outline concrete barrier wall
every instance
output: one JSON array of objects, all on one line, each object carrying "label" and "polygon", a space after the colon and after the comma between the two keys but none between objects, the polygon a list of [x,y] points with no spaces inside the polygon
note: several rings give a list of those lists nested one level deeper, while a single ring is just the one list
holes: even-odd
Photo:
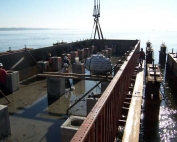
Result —
[{"label": "concrete barrier wall", "polygon": [[21,81],[32,76],[36,75],[37,73],[37,66],[35,65],[21,70],[19,72],[19,80]]},{"label": "concrete barrier wall", "polygon": [[[18,52],[13,52],[13,51],[7,54],[0,53],[0,62],[3,63],[4,67],[4,69],[9,70],[19,71],[19,76],[21,81],[21,79],[26,79],[29,75],[30,74],[34,74],[34,70],[32,69],[36,64],[37,63],[33,60],[35,59],[37,62],[40,61],[44,60],[44,61],[48,60],[48,53],[51,53],[51,56],[60,56],[65,52],[73,51],[77,51],[79,49],[87,48],[91,46],[94,43],[95,46],[99,48],[97,49],[100,50],[100,41],[98,40],[84,40],[86,41],[75,42],[63,45],[59,45],[41,48],[27,51],[23,50],[19,50]],[[138,40],[105,40],[105,45],[110,48],[114,45],[116,47],[115,50],[116,50],[115,53],[120,55],[125,53],[130,47],[134,47]],[[32,73],[28,73],[26,76],[21,73],[24,72],[22,73],[30,71],[31,69]],[[32,54],[32,58],[31,56]]]}]

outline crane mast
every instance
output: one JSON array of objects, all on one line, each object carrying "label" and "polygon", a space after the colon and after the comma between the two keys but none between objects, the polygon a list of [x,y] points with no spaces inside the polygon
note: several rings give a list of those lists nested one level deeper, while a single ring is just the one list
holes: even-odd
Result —
[{"label": "crane mast", "polygon": [[103,36],[101,28],[99,21],[100,13],[100,0],[94,0],[94,7],[93,11],[94,23],[94,40],[96,36],[96,32],[98,35],[99,40],[101,40],[102,39],[103,41]]}]

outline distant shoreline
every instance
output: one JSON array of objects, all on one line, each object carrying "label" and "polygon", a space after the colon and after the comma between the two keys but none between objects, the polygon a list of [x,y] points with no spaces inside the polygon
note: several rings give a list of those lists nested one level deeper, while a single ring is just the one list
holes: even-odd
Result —
[{"label": "distant shoreline", "polygon": [[0,28],[0,31],[6,31],[19,30],[73,30],[71,29],[66,29],[52,28]]}]

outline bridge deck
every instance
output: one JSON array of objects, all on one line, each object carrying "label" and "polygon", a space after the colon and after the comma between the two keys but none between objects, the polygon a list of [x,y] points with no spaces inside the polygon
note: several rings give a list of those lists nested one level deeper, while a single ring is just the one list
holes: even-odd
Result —
[{"label": "bridge deck", "polygon": [[[123,137],[122,142],[129,142],[127,141],[138,142],[139,140],[139,133],[140,123],[141,111],[141,107],[143,91],[143,86],[144,72],[144,68],[140,69],[140,67],[136,77],[135,84],[133,92],[131,101],[127,118],[125,128]],[[144,67],[144,64],[143,65]]]}]

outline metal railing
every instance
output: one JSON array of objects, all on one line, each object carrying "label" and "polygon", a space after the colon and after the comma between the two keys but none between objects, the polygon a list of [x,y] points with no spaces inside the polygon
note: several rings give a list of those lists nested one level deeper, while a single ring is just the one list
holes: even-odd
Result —
[{"label": "metal railing", "polygon": [[135,46],[134,51],[133,49],[127,58],[127,59],[123,64],[102,95],[91,111],[88,115],[85,120],[82,124],[79,129],[74,136],[71,141],[74,142],[113,142],[115,139],[118,128],[118,121],[121,117],[123,104],[126,96],[128,92],[131,81],[132,76],[137,62],[138,56],[137,52],[138,52],[140,47],[140,43],[139,40]]}]

